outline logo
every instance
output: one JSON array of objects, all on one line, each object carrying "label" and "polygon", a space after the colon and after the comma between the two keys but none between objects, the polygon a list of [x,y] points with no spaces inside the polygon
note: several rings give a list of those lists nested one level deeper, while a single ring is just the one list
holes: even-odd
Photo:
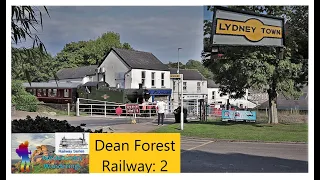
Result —
[{"label": "logo", "polygon": [[89,139],[89,134],[87,133],[55,133],[55,154],[59,155],[74,154],[89,154],[89,143],[88,145]]},{"label": "logo", "polygon": [[110,97],[106,94],[105,93],[102,97],[104,98],[102,99],[106,99]]},{"label": "logo", "polygon": [[248,19],[246,22],[240,21],[221,19],[217,19],[216,30],[216,34],[223,35],[228,35],[243,36],[248,40],[252,42],[258,42],[262,40],[264,38],[273,38],[282,39],[282,29],[280,26],[276,26],[266,25],[264,23],[257,19]]},{"label": "logo", "polygon": [[30,172],[30,163],[31,163],[29,155],[31,155],[31,151],[28,149],[29,143],[30,142],[26,141],[25,142],[20,144],[18,148],[16,150],[17,155],[22,158],[21,159],[20,172]]}]

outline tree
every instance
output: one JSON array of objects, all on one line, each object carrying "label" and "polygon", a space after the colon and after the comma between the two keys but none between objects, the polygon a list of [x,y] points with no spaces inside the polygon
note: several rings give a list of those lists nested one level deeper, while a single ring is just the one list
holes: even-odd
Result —
[{"label": "tree", "polygon": [[204,66],[203,65],[200,61],[194,60],[189,60],[186,64],[186,69],[197,69],[205,78],[210,79],[211,79],[213,75],[211,71],[207,68]]},{"label": "tree", "polygon": [[[40,55],[41,53],[39,48],[33,48],[29,49],[21,48],[23,49],[16,48],[12,48],[12,65],[11,69],[12,75],[12,79],[27,80],[29,79],[32,82],[37,82],[46,81],[53,77],[57,69],[60,65],[57,61],[55,61],[53,57],[49,54],[47,53],[42,54],[44,55]],[[29,60],[29,56],[25,52],[30,52],[34,54],[32,61]],[[26,77],[26,75],[23,70],[23,69],[27,69],[29,73],[28,72],[29,77]],[[39,62],[36,65],[31,62]]]},{"label": "tree", "polygon": [[85,41],[73,42],[66,44],[62,51],[57,54],[56,59],[60,62],[69,62],[63,67],[74,67],[91,65],[96,64],[100,64],[106,54],[106,53],[110,51],[112,47],[119,48],[128,49],[132,49],[129,43],[120,43],[120,34],[113,32],[108,32],[101,35],[101,36],[94,40]]},{"label": "tree", "polygon": [[[301,85],[306,84],[307,66],[304,62],[303,58],[299,58],[298,54],[302,55],[305,50],[303,46],[308,42],[308,36],[306,32],[297,37],[293,37],[298,28],[291,28],[286,36],[288,40],[283,59],[276,58],[277,53],[275,48],[261,47],[225,47],[220,49],[224,53],[224,58],[217,60],[212,60],[205,59],[203,64],[213,72],[216,83],[220,84],[220,90],[224,93],[230,94],[231,98],[242,98],[246,89],[254,89],[265,90],[269,96],[269,123],[278,123],[277,114],[277,97],[280,92],[287,96],[298,97],[301,93]],[[297,8],[293,6],[232,6],[232,8],[260,13],[265,13],[269,15],[280,16],[285,16],[289,25],[293,19],[307,22],[307,16],[305,9],[298,8],[299,10],[293,11]],[[301,47],[300,51],[295,50],[295,46]],[[208,28],[208,25],[204,24],[204,28]],[[307,24],[303,24],[306,25],[303,29],[307,29]],[[204,47],[205,49],[209,47]]]},{"label": "tree", "polygon": [[12,96],[11,101],[14,106],[15,104],[16,109],[19,110],[31,112],[35,112],[37,109],[38,102],[37,98],[25,90],[25,89],[22,85],[22,81],[17,80],[13,80],[11,86]]},{"label": "tree", "polygon": [[[34,57],[36,52],[41,55],[46,51],[45,46],[36,33],[38,30],[39,26],[43,27],[42,18],[43,10],[37,7],[27,6],[12,6],[11,27],[11,35],[12,43],[15,45],[24,41],[30,40],[33,41],[33,48],[38,47],[40,51],[32,51],[28,49],[24,48],[24,51],[20,51],[20,54],[16,52],[11,55],[15,56],[28,56],[28,58],[22,58],[28,62],[26,63],[38,64]],[[22,69],[29,82],[31,82],[30,76],[30,70],[26,68]],[[43,9],[45,10],[46,14],[50,16],[48,10],[44,5]]]},{"label": "tree", "polygon": [[[208,68],[204,67],[202,63],[200,61],[194,60],[190,60],[185,64],[184,65],[181,61],[179,64],[179,68],[182,69],[196,69],[206,78],[211,79],[213,74],[212,73]],[[169,68],[176,68],[178,67],[178,63],[169,62],[168,64],[167,64]]]}]

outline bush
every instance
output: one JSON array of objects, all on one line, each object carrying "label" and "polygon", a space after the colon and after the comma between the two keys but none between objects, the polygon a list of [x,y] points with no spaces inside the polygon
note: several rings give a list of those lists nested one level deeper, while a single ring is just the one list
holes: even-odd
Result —
[{"label": "bush", "polygon": [[80,126],[75,126],[77,127],[71,126],[66,120],[60,121],[62,120],[53,119],[46,117],[42,117],[38,116],[34,119],[33,119],[29,116],[28,115],[26,119],[13,120],[12,123],[12,133],[45,133],[66,132],[83,132],[98,133],[102,133],[102,129],[98,130],[95,130],[94,132],[89,129],[85,129]]},{"label": "bush", "polygon": [[12,82],[12,96],[11,101],[12,99],[12,104],[16,106],[16,110],[26,111],[31,112],[36,112],[37,110],[37,105],[39,101],[38,101],[36,97],[26,91],[24,87],[22,85],[22,81],[14,80]]}]

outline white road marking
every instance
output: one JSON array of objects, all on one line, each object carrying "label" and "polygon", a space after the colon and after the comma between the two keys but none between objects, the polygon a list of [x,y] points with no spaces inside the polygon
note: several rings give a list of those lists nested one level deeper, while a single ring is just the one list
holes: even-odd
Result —
[{"label": "white road marking", "polygon": [[193,150],[200,147],[204,146],[213,142],[214,141],[211,141],[207,142],[197,146],[195,146],[186,150],[180,153],[183,153],[187,151]]}]

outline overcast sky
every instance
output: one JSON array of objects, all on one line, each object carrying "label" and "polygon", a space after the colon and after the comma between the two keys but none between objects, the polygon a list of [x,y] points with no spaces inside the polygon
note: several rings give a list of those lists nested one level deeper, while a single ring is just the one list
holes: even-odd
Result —
[{"label": "overcast sky", "polygon": [[[113,31],[120,34],[121,42],[128,42],[134,49],[138,50],[151,52],[163,62],[177,61],[178,57],[177,49],[180,47],[180,59],[183,63],[190,59],[201,60],[203,25],[203,16],[204,18],[203,6],[190,7],[172,7],[168,6],[158,7],[115,7],[102,6],[98,7],[92,6],[63,6],[49,6],[48,8],[51,18],[45,17],[43,22],[44,30],[39,32],[41,40],[45,43],[47,50],[54,56],[63,49],[64,45],[73,41],[95,39],[103,33],[109,31]],[[28,46],[26,43],[22,45]]]}]

